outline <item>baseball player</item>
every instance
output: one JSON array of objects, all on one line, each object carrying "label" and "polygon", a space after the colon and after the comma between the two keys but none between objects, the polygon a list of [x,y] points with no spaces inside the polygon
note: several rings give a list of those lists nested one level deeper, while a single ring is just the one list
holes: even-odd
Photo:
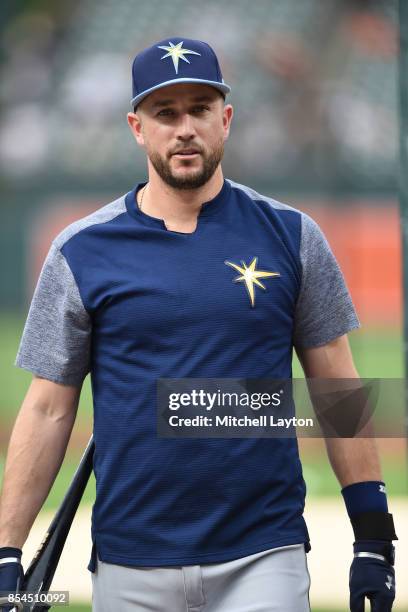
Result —
[{"label": "baseball player", "polygon": [[[159,438],[156,431],[156,385],[158,378],[263,378],[290,379],[293,347],[308,378],[357,378],[346,334],[359,325],[343,276],[324,236],[314,221],[301,212],[224,177],[221,162],[233,115],[233,107],[224,100],[231,88],[224,82],[216,55],[207,43],[173,36],[139,52],[133,63],[133,96],[128,121],[131,133],[147,155],[148,180],[67,228],[54,239],[36,287],[15,364],[35,374],[14,426],[8,452],[0,519],[0,589],[16,590],[21,572],[21,549],[59,469],[73,427],[83,379],[90,372],[93,391],[96,495],[92,518],[92,552],[89,564],[93,583],[93,609],[97,612],[165,611],[170,612],[301,612],[309,610],[309,577],[305,555],[311,548],[304,517],[305,488],[296,438],[174,439]],[[375,611],[390,611],[395,593],[392,540],[396,538],[374,443],[371,439],[326,439],[330,460],[339,482],[355,536],[350,582],[350,610],[361,612],[367,595]],[[336,533],[327,533],[327,545],[336,548]]]}]

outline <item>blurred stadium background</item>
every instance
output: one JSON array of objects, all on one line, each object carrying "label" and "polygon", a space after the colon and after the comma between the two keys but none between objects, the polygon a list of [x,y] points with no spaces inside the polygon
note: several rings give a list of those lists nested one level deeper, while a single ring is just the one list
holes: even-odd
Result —
[{"label": "blurred stadium background", "polygon": [[[0,289],[0,462],[4,461],[11,426],[32,376],[15,368],[13,363],[35,282],[51,240],[64,226],[132,188],[146,176],[144,155],[136,147],[125,122],[131,96],[130,67],[135,52],[170,34],[206,40],[217,50],[226,82],[231,83],[235,118],[223,165],[226,176],[309,212],[322,226],[343,269],[362,323],[362,329],[350,335],[355,359],[362,377],[400,378],[404,376],[402,326],[401,251],[397,184],[398,156],[397,70],[398,66],[398,19],[397,0],[254,0],[250,5],[245,0],[173,0],[167,3],[157,0],[88,0],[64,2],[49,0],[3,0],[0,6],[0,259],[2,270]],[[336,481],[330,471],[321,441],[301,440],[301,446],[312,517],[319,516],[326,527],[346,530],[345,567],[329,566],[327,579],[319,580],[319,563],[324,571],[324,558],[309,554],[313,584],[312,610],[347,610],[348,555],[352,539]],[[27,563],[64,491],[92,429],[92,406],[88,379],[84,386],[78,418],[65,463],[40,516],[38,528],[24,553]],[[406,497],[407,477],[404,439],[380,440],[386,482],[392,502],[407,514]],[[82,504],[85,527],[82,538],[84,563],[74,563],[73,583],[66,584],[70,570],[61,576],[62,585],[89,610],[89,576],[84,567],[90,550],[87,521],[95,490],[91,481]],[[408,592],[401,583],[401,597],[395,609],[408,610]],[[317,543],[321,536],[318,525],[310,533]],[[345,581],[336,587],[334,573]],[[295,361],[295,375],[302,375]]]}]

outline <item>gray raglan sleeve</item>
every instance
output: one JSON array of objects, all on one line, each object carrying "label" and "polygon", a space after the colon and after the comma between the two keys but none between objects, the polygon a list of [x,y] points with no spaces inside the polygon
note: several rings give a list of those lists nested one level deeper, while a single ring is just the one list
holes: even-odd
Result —
[{"label": "gray raglan sleeve", "polygon": [[316,222],[307,215],[302,214],[302,222],[300,255],[302,270],[301,286],[295,310],[294,339],[294,345],[299,347],[308,348],[321,346],[350,331],[360,326],[353,304],[342,273],[326,239]]},{"label": "gray raglan sleeve", "polygon": [[83,304],[75,279],[63,254],[53,243],[45,260],[32,300],[15,362],[17,366],[28,370],[40,377],[59,383],[67,385],[80,386],[89,370],[91,334],[91,319]]}]

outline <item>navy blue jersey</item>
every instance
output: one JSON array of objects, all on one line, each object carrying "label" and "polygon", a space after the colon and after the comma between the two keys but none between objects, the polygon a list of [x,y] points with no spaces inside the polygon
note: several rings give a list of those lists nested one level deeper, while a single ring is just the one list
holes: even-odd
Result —
[{"label": "navy blue jersey", "polygon": [[[189,234],[168,230],[163,220],[142,213],[136,203],[137,186],[133,191],[66,228],[52,244],[35,291],[16,362],[20,366],[58,383],[79,385],[90,371],[94,406],[95,471],[97,490],[92,519],[92,536],[99,558],[106,562],[137,566],[187,565],[226,561],[275,547],[309,541],[303,516],[305,489],[296,439],[162,439],[156,433],[156,383],[158,378],[290,378],[293,346],[320,346],[358,326],[358,321],[340,269],[320,229],[306,214],[261,195],[244,186],[225,180],[220,194],[202,206],[195,231]],[[275,274],[260,279],[263,287],[255,285],[252,296],[243,282],[236,282],[238,268],[250,267]]]}]

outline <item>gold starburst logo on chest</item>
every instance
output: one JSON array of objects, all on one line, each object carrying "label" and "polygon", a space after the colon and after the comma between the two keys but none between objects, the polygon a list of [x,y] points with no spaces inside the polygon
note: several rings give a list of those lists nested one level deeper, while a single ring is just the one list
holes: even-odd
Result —
[{"label": "gold starburst logo on chest", "polygon": [[224,263],[238,271],[241,275],[232,280],[235,282],[244,282],[250,299],[251,307],[254,307],[255,303],[255,290],[254,285],[266,290],[264,284],[259,281],[260,278],[279,277],[280,273],[261,270],[257,270],[256,267],[258,258],[254,257],[248,267],[245,262],[241,261],[242,266],[226,260]]}]

